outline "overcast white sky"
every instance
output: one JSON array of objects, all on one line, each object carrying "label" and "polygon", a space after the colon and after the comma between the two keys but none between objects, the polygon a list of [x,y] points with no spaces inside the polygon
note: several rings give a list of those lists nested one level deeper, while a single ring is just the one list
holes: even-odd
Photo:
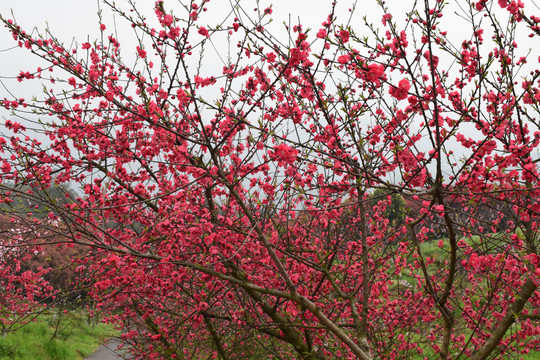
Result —
[{"label": "overcast white sky", "polygon": [[[126,22],[117,16],[113,18],[111,10],[99,0],[0,0],[0,14],[6,18],[13,18],[28,31],[36,28],[42,33],[48,28],[54,36],[60,39],[67,46],[74,40],[80,44],[88,39],[93,40],[99,37],[99,22],[98,11],[101,7],[104,22],[107,26],[107,34],[111,34],[116,22],[118,29],[124,29],[119,32],[118,37],[123,49],[134,52],[137,42]],[[32,95],[41,93],[41,85],[36,82],[19,84],[14,78],[21,70],[34,71],[41,63],[25,49],[19,49],[6,29],[0,27],[0,80],[17,96],[28,98]],[[274,24],[278,25],[289,20],[296,24],[299,18],[308,27],[318,29],[330,11],[332,1],[326,0],[259,0],[263,9],[272,3]],[[210,10],[207,14],[208,18],[214,15],[221,18],[227,14],[233,0],[212,0],[206,5]],[[154,19],[153,8],[154,0],[135,0],[138,9],[150,19]],[[349,9],[355,0],[343,0],[338,2],[338,18],[344,23],[348,21]],[[375,1],[358,1],[360,9],[356,16],[356,22],[363,23],[361,19],[368,8],[379,10]],[[241,0],[241,4],[248,13],[253,11],[256,6],[256,0]],[[165,0],[166,10],[179,5],[177,0]],[[0,99],[10,96],[0,83]],[[115,0],[118,6],[128,9],[127,0]],[[413,4],[412,0],[389,0],[397,4]],[[380,23],[380,14],[377,14],[375,22]],[[278,28],[286,35],[282,25]],[[226,23],[232,24],[232,19]],[[185,13],[179,10],[179,14]],[[205,24],[203,18],[201,24]]]},{"label": "overcast white sky", "polygon": [[[80,43],[86,41],[87,38],[94,39],[98,37],[98,0],[0,0],[0,13],[3,17],[16,19],[19,24],[29,31],[36,27],[41,33],[48,27],[53,35],[61,39],[67,45],[74,39]],[[317,27],[325,19],[330,7],[330,1],[297,0],[289,1],[277,0],[273,6],[276,17],[285,20],[290,12],[293,21],[299,16],[307,22]],[[28,70],[35,69],[36,59],[26,51],[18,49],[12,49],[15,45],[9,33],[4,29],[0,29],[0,77],[12,76],[22,70]],[[113,19],[110,11],[106,5],[101,4],[105,24],[112,30],[116,21],[121,28],[122,21],[117,17]],[[153,17],[153,0],[140,0],[136,2],[143,13],[148,14],[149,19]],[[213,0],[207,6],[211,8],[225,9],[229,7],[229,0]],[[130,39],[131,34],[127,33],[119,36],[121,42],[124,46],[132,41],[133,49],[136,45],[135,39]],[[252,0],[243,0],[247,9],[253,10],[255,2]],[[165,6],[174,6],[178,1],[165,1]],[[342,7],[351,5],[351,0],[341,1]],[[121,6],[125,6],[127,0],[119,0],[115,2]],[[0,98],[5,97],[5,90],[0,88]],[[265,7],[272,2],[263,0],[261,4]],[[343,8],[345,16],[347,11]]]},{"label": "overcast white sky", "polygon": [[[1,0],[0,5],[0,14],[10,19],[12,11],[16,20],[24,27],[30,29],[34,27],[42,29],[48,26],[53,34],[68,42],[74,37],[78,40],[85,40],[88,35],[96,37],[98,33],[98,2],[102,4],[102,0]],[[323,0],[260,0],[263,8],[272,4],[275,20],[285,21],[290,13],[293,22],[299,17],[306,23],[313,26],[318,26],[325,18],[331,8],[331,1]],[[140,0],[135,2],[138,8],[150,18],[154,17],[152,8],[155,0]],[[222,16],[229,7],[229,0],[213,0],[206,5],[210,10],[218,8]],[[340,14],[343,14],[342,21],[346,20],[348,9],[354,1],[350,0],[339,1]],[[100,4],[105,22],[111,29],[112,23],[111,13],[106,5]],[[12,45],[9,38],[5,32],[0,32],[0,48],[4,49]],[[255,0],[241,0],[246,10],[253,10],[255,6]],[[165,1],[165,8],[177,6],[178,1]],[[116,0],[119,7],[127,8],[127,0]],[[372,8],[377,8],[374,1],[367,1],[372,3]],[[411,2],[411,0],[401,0],[400,2]]]},{"label": "overcast white sky", "polygon": [[[48,26],[52,34],[67,45],[74,39],[79,43],[98,38],[99,32],[98,3],[102,6],[104,22],[107,26],[107,35],[111,33],[116,22],[120,31],[118,37],[123,49],[134,54],[137,43],[129,27],[125,30],[120,29],[127,24],[117,17],[113,19],[110,9],[99,0],[0,0],[0,14],[7,18],[13,18],[29,32],[36,27],[42,34]],[[6,97],[11,98],[3,83],[17,97],[30,98],[41,93],[41,84],[25,82],[20,84],[14,78],[21,70],[34,71],[40,64],[37,58],[24,49],[19,49],[7,31],[0,27],[0,81],[0,100]],[[273,17],[277,26],[290,18],[292,23],[296,23],[299,17],[305,26],[318,30],[330,11],[332,0],[260,0],[262,9],[273,3]],[[456,41],[455,45],[459,47],[462,41],[469,38],[471,33],[470,26],[452,13],[459,10],[458,3],[464,4],[466,0],[448,0],[450,8],[443,20],[443,26]],[[381,24],[381,12],[375,0],[357,0],[358,8],[350,24],[358,33],[364,24],[362,16],[367,16],[369,21],[377,25]],[[529,66],[538,67],[538,57],[540,50],[536,39],[529,40],[526,33],[520,33],[517,39],[521,55],[525,55],[528,48],[532,48]],[[385,0],[395,18],[404,19],[406,12],[411,10],[415,0]],[[355,0],[338,0],[338,23],[346,23],[349,19],[349,9]],[[216,10],[213,14],[222,17],[227,14],[230,2],[237,0],[212,0],[207,6]],[[134,0],[141,12],[153,19],[153,9],[154,0]],[[540,9],[535,5],[533,0],[524,0],[529,13],[540,17]],[[253,11],[257,0],[240,0],[247,12]],[[166,9],[177,4],[178,0],[165,0]],[[501,24],[505,24],[507,13],[499,11]],[[0,107],[0,125],[8,115]],[[128,0],[115,0],[120,7],[125,7]],[[286,36],[281,26],[279,36]],[[206,61],[218,61],[207,56]],[[491,51],[490,45],[483,50]],[[485,28],[489,35],[489,25]]]},{"label": "overcast white sky", "polygon": [[[107,6],[102,4],[102,0],[0,0],[0,15],[9,18],[15,18],[19,24],[29,31],[36,27],[42,32],[48,27],[53,35],[61,39],[67,45],[74,39],[79,43],[98,38],[98,13],[99,5],[103,11],[104,22],[112,33],[115,21],[120,29],[127,24],[117,17],[113,19]],[[327,16],[331,8],[332,0],[259,0],[262,8],[273,5],[275,24],[280,24],[290,18],[294,24],[300,17],[302,22],[316,31]],[[13,48],[15,44],[9,33],[4,29],[0,29],[0,79],[12,89],[19,89],[29,94],[20,94],[29,97],[32,92],[40,91],[40,88],[31,88],[24,82],[21,87],[16,81],[5,78],[16,76],[20,70],[33,71],[39,66],[38,59],[25,50]],[[380,24],[382,14],[375,0],[359,0],[357,10],[351,22],[354,29],[362,28],[364,22],[362,18],[365,14],[373,24]],[[470,33],[470,28],[459,23],[459,19],[448,12],[444,19],[449,32],[458,33],[459,45]],[[410,11],[415,0],[387,0],[387,4],[396,18],[404,19],[406,11]],[[346,23],[349,17],[349,8],[356,2],[353,0],[338,0],[338,23]],[[118,35],[123,50],[135,51],[136,42],[129,28]],[[213,13],[223,17],[234,0],[211,0],[207,6],[218,11]],[[154,0],[134,0],[140,10],[152,20]],[[240,0],[246,12],[253,11],[257,0]],[[540,15],[540,10],[533,4],[533,0],[526,0],[527,7],[533,14]],[[528,38],[524,36],[518,42],[526,45],[522,47],[539,48],[535,43],[527,44]],[[165,7],[178,6],[178,0],[165,0]],[[463,0],[449,2],[452,10],[459,10],[455,4],[466,2]],[[127,0],[115,0],[119,7],[126,7]],[[0,85],[0,99],[7,96],[6,90]],[[459,35],[463,30],[463,36]]]}]

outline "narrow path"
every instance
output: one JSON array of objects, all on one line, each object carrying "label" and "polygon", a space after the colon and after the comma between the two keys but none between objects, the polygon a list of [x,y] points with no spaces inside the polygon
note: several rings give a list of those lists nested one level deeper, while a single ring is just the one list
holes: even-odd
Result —
[{"label": "narrow path", "polygon": [[91,355],[84,360],[109,360],[128,359],[132,358],[129,353],[125,349],[118,351],[115,350],[121,342],[117,337],[110,339]]}]

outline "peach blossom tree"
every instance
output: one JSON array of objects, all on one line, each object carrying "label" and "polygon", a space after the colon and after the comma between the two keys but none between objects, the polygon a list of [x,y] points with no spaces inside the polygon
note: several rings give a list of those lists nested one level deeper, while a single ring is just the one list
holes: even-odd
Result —
[{"label": "peach blossom tree", "polygon": [[[44,82],[44,93],[33,98],[4,98],[2,104],[9,111],[0,140],[2,211],[14,221],[25,221],[41,231],[28,238],[6,236],[12,247],[39,247],[45,243],[91,248],[87,256],[73,260],[81,273],[92,274],[91,296],[108,318],[124,330],[123,338],[138,358],[189,359],[201,358],[402,359],[500,359],[537,350],[540,345],[538,222],[540,206],[538,165],[540,136],[538,60],[531,49],[540,33],[538,9],[515,0],[445,2],[425,0],[404,12],[380,1],[368,2],[378,15],[362,16],[355,5],[343,20],[331,1],[318,27],[309,28],[300,22],[274,25],[271,4],[241,2],[223,11],[223,4],[201,0],[176,4],[158,0],[149,19],[135,7],[122,9],[104,0],[118,21],[130,25],[135,45],[126,47],[112,24],[99,23],[101,38],[68,47],[51,35],[28,31],[3,14],[2,20],[18,45],[48,64],[38,69],[22,69],[17,78],[22,82]],[[50,188],[68,184],[81,190],[63,203],[48,195]],[[47,213],[45,217],[10,206],[22,196]],[[4,286],[2,297],[13,298],[10,286]],[[390,222],[387,209],[401,211]]]}]

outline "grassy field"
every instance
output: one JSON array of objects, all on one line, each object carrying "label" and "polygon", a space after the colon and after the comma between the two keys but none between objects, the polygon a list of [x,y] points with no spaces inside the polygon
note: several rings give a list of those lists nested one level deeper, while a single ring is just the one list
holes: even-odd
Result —
[{"label": "grassy field", "polygon": [[37,359],[46,360],[70,360],[83,359],[88,356],[100,346],[105,339],[116,334],[111,326],[100,324],[95,326],[89,325],[87,314],[82,311],[74,311],[66,313],[61,312],[57,313],[50,312],[39,316],[34,320],[19,329],[0,338],[0,360],[33,360]]},{"label": "grassy field", "polygon": [[[444,261],[449,258],[450,250],[450,246],[448,238],[443,238],[435,240],[423,242],[420,246],[421,251],[424,257],[430,257],[436,261],[427,266],[429,272],[433,274],[442,269]],[[468,245],[474,247],[476,252],[487,254],[497,252],[500,246],[504,246],[504,239],[503,234],[490,234],[488,244],[482,244],[482,240],[478,235],[463,239]],[[540,360],[540,351],[531,350],[529,354],[507,354],[502,357],[496,359],[505,359]],[[438,355],[428,351],[423,354],[411,357],[409,358],[415,360],[434,359],[439,359]],[[413,286],[416,282],[411,274],[403,274],[402,279],[406,281]],[[443,240],[442,247],[439,247],[439,240]],[[458,260],[462,253],[461,249],[458,253]],[[461,285],[455,284],[457,288]]]}]

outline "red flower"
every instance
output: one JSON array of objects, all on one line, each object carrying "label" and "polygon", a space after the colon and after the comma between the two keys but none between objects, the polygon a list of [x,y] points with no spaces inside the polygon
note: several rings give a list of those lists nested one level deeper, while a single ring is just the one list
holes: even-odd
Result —
[{"label": "red flower", "polygon": [[327,34],[327,33],[326,29],[319,29],[319,30],[316,36],[318,37],[316,38],[320,38],[322,39],[326,38]]},{"label": "red flower", "polygon": [[478,1],[475,5],[476,10],[479,11],[483,10],[485,7],[485,3],[486,5],[487,0],[482,0]]},{"label": "red flower", "polygon": [[392,86],[389,90],[390,95],[394,97],[398,100],[402,100],[407,98],[408,94],[408,90],[410,89],[410,84],[408,80],[407,79],[403,79],[399,82],[398,87]]},{"label": "red flower", "polygon": [[209,33],[207,29],[206,28],[201,26],[198,31],[199,34],[206,37],[209,37]]},{"label": "red flower", "polygon": [[342,55],[338,57],[338,62],[342,64],[344,64],[348,63],[350,59],[350,55],[348,54],[344,54],[346,55]]},{"label": "red flower", "polygon": [[276,156],[280,162],[283,162],[289,164],[293,164],[297,159],[298,154],[298,150],[295,149],[285,144],[279,144],[274,147],[274,156]]},{"label": "red flower", "polygon": [[9,173],[11,170],[11,166],[8,162],[4,160],[1,166],[2,171],[5,173]]},{"label": "red flower", "polygon": [[165,15],[163,19],[163,25],[169,27],[172,25],[174,19],[172,15],[168,14],[169,15]]},{"label": "red flower", "polygon": [[382,19],[382,23],[385,27],[386,26],[388,19],[389,21],[392,17],[392,15],[388,13],[387,13],[383,15]]},{"label": "red flower", "polygon": [[276,54],[272,52],[271,52],[267,54],[267,60],[271,63],[273,63],[276,59]]},{"label": "red flower", "polygon": [[169,31],[168,36],[169,38],[173,40],[177,38],[180,34],[180,30],[181,31],[179,27],[174,27]]},{"label": "red flower", "polygon": [[304,50],[300,48],[292,48],[290,51],[290,58],[289,63],[291,67],[295,67],[304,62],[308,59],[309,52]]},{"label": "red flower", "polygon": [[339,33],[339,37],[342,39],[343,43],[347,43],[349,40],[349,36],[350,36],[349,32],[345,30],[341,30]]},{"label": "red flower", "polygon": [[367,76],[367,80],[372,82],[376,82],[381,78],[384,76],[384,72],[385,70],[383,65],[377,64],[369,64],[368,67]]},{"label": "red flower", "polygon": [[136,47],[139,57],[144,59],[145,58],[147,53],[142,49],[138,46]]}]

